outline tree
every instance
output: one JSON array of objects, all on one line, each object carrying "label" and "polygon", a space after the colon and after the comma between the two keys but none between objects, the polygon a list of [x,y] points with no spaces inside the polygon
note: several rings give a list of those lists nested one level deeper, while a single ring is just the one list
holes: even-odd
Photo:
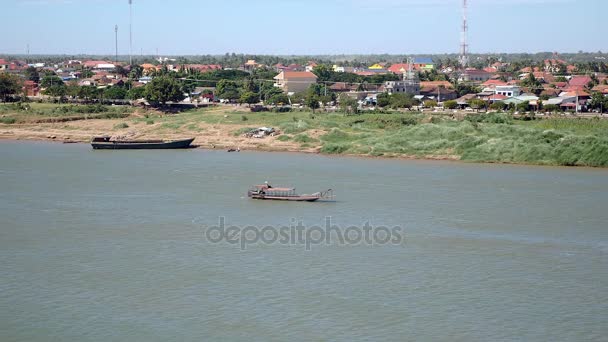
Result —
[{"label": "tree", "polygon": [[319,64],[313,68],[313,73],[317,76],[319,81],[330,81],[334,72],[332,67],[329,65],[323,64]]},{"label": "tree", "polygon": [[478,110],[482,108],[485,108],[486,104],[486,102],[480,99],[473,99],[469,101],[469,106],[470,104],[471,108]]},{"label": "tree", "polygon": [[129,73],[127,69],[126,69],[121,65],[116,65],[114,72],[118,75],[123,76],[121,77],[126,77]]},{"label": "tree", "polygon": [[424,101],[424,106],[427,108],[433,108],[437,106],[437,101],[433,100],[428,100]]},{"label": "tree", "polygon": [[233,101],[239,100],[240,96],[238,84],[234,81],[223,79],[217,82],[216,91],[216,95],[218,98]]},{"label": "tree", "polygon": [[62,79],[55,75],[47,74],[48,75],[43,76],[42,81],[41,79],[40,85],[42,88],[46,88],[50,87],[54,85],[64,85],[64,83]]},{"label": "tree", "polygon": [[281,92],[273,94],[266,102],[267,104],[271,104],[275,105],[280,104],[286,104],[290,102],[288,96],[284,93],[281,90]]},{"label": "tree", "polygon": [[314,114],[316,108],[317,110],[320,106],[319,99],[317,95],[311,92],[308,92],[305,99],[305,104],[311,109]]},{"label": "tree", "polygon": [[140,87],[135,87],[130,89],[127,93],[126,97],[132,100],[137,100],[145,97],[145,86],[138,86]]},{"label": "tree", "polygon": [[544,106],[544,111],[547,112],[557,112],[561,111],[561,109],[558,105],[552,104],[548,104]]},{"label": "tree", "polygon": [[598,92],[594,93],[593,93],[589,104],[590,108],[600,110],[600,113],[604,111],[608,105],[608,98],[602,94]]},{"label": "tree", "polygon": [[411,94],[395,93],[395,94],[390,95],[390,107],[396,109],[403,108],[407,109],[411,108],[414,104],[414,102],[413,95]]},{"label": "tree", "polygon": [[542,93],[542,83],[537,79],[536,78],[532,72],[530,72],[527,78],[523,79],[519,84],[523,87],[530,88],[528,89],[536,94],[540,94],[541,91]]},{"label": "tree", "polygon": [[517,111],[522,112],[528,112],[529,110],[529,102],[525,101],[522,102],[517,104],[516,107]]},{"label": "tree", "polygon": [[240,96],[239,101],[241,103],[246,103],[250,105],[253,104],[258,103],[260,100],[259,94],[254,92],[248,91],[246,91]]},{"label": "tree", "polygon": [[256,93],[260,92],[260,88],[258,84],[252,77],[249,77],[244,80],[243,89],[247,92],[251,92]]},{"label": "tree", "polygon": [[5,103],[9,95],[13,95],[17,93],[21,90],[21,84],[20,80],[17,76],[5,73],[0,73],[0,96]]},{"label": "tree", "polygon": [[356,114],[358,111],[358,104],[357,100],[346,94],[342,94],[339,99],[339,105],[342,111],[346,113],[351,114],[351,113]]},{"label": "tree", "polygon": [[453,100],[448,100],[443,103],[444,108],[447,109],[454,109],[458,107],[458,105],[457,101]]},{"label": "tree", "polygon": [[77,94],[79,98],[83,99],[88,100],[99,97],[99,90],[94,86],[83,86],[79,88],[78,94]]},{"label": "tree", "polygon": [[455,89],[459,97],[463,96],[467,94],[475,94],[480,92],[480,88],[472,84],[462,82],[456,84]]},{"label": "tree", "polygon": [[40,78],[38,71],[35,67],[31,66],[24,70],[24,75],[27,81],[28,80],[33,81],[37,83],[39,82]]},{"label": "tree", "polygon": [[380,107],[385,107],[389,105],[390,103],[390,95],[386,93],[381,93],[377,95],[377,97],[376,104]]},{"label": "tree", "polygon": [[150,83],[146,84],[144,93],[146,100],[153,104],[159,104],[164,106],[168,101],[179,102],[185,98],[184,93],[180,84],[175,78],[167,76],[161,76],[153,79]]},{"label": "tree", "polygon": [[104,98],[111,99],[123,99],[125,98],[127,94],[127,90],[123,87],[116,86],[112,86],[107,88],[104,90]]},{"label": "tree", "polygon": [[89,78],[93,76],[94,74],[91,70],[87,69],[85,69],[81,71],[81,73],[80,77],[83,78]]},{"label": "tree", "polygon": [[131,65],[130,67],[129,78],[133,80],[136,80],[142,77],[143,75],[143,67],[142,67],[139,65]]},{"label": "tree", "polygon": [[66,84],[60,83],[62,84],[54,84],[50,86],[49,86],[44,90],[44,94],[51,96],[57,97],[61,97],[66,95],[67,93],[67,89],[65,85]]},{"label": "tree", "polygon": [[495,110],[501,111],[506,109],[508,105],[501,101],[495,101],[495,102],[491,104],[489,108]]}]

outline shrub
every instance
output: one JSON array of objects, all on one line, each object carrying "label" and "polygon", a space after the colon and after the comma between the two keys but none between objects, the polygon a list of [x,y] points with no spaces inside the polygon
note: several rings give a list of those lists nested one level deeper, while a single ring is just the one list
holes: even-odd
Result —
[{"label": "shrub", "polygon": [[0,122],[4,124],[14,124],[16,121],[16,119],[12,117],[2,117],[1,119],[0,117]]},{"label": "shrub", "polygon": [[317,140],[310,137],[306,134],[299,134],[295,136],[293,140],[296,142],[301,143],[308,143],[317,141]]},{"label": "shrub", "polygon": [[128,124],[123,122],[124,123],[119,123],[114,126],[115,129],[121,129],[128,128],[129,126]]},{"label": "shrub", "polygon": [[321,149],[322,154],[323,153],[332,154],[340,154],[345,152],[350,148],[350,144],[340,143],[327,143],[326,145],[325,143]]},{"label": "shrub", "polygon": [[241,116],[241,121],[248,121],[248,117],[244,115]]},{"label": "shrub", "polygon": [[154,120],[150,119],[148,119],[147,121],[146,119],[146,124],[151,125],[155,123]]},{"label": "shrub", "polygon": [[445,101],[443,105],[445,109],[454,109],[458,107],[457,101],[453,100],[447,100],[449,101]]},{"label": "shrub", "polygon": [[281,135],[276,139],[279,141],[287,141],[291,140],[291,136],[287,135]]}]

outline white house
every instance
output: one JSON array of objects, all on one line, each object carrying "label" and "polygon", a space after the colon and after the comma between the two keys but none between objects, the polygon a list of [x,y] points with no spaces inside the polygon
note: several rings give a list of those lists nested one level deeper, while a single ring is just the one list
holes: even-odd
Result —
[{"label": "white house", "polygon": [[509,97],[515,97],[521,95],[521,88],[518,86],[513,85],[509,85],[503,86],[497,85],[495,88],[495,94],[503,95]]}]

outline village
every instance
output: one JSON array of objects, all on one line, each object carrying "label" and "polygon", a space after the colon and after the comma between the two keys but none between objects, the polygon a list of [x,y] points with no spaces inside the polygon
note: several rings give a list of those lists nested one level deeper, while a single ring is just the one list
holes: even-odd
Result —
[{"label": "village", "polygon": [[[143,89],[157,77],[169,76],[179,82],[182,94],[162,103],[185,106],[246,103],[256,108],[280,107],[284,110],[306,107],[328,111],[335,111],[345,107],[341,103],[348,102],[348,111],[374,111],[382,108],[448,111],[510,111],[514,113],[563,113],[597,115],[606,111],[608,100],[608,76],[604,62],[571,63],[557,57],[533,63],[491,61],[482,68],[464,67],[440,58],[421,57],[409,58],[402,63],[379,62],[361,66],[345,66],[353,63],[339,63],[331,64],[326,61],[311,61],[300,64],[282,64],[266,65],[250,58],[237,65],[178,63],[166,57],[139,64],[104,60],[67,60],[59,62],[39,62],[8,58],[0,59],[0,74],[13,75],[20,85],[20,89],[2,93],[4,101],[32,100],[55,102],[95,102],[151,105]],[[400,99],[394,102],[387,99],[392,96]],[[317,96],[309,99],[307,92]]]}]

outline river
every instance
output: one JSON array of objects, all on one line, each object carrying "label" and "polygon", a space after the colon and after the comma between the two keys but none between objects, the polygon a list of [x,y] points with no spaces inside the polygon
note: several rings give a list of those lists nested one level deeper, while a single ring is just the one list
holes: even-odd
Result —
[{"label": "river", "polygon": [[[299,154],[196,150],[168,151],[94,151],[86,144],[0,141],[0,335],[3,341],[163,341],[175,340],[320,341],[350,341],[361,340],[496,341],[500,340],[555,341],[607,340],[608,333],[608,170],[600,169],[471,164],[454,162],[371,159]],[[257,240],[245,245],[211,238],[210,229],[219,226],[220,216],[229,226],[281,227],[300,222],[306,227],[323,226],[328,216],[340,232],[365,225],[400,228],[401,238],[396,244],[336,241],[308,245]],[[248,186],[268,180],[277,185],[293,185],[304,193],[334,188],[335,201],[295,203],[250,200],[245,196]]]}]

